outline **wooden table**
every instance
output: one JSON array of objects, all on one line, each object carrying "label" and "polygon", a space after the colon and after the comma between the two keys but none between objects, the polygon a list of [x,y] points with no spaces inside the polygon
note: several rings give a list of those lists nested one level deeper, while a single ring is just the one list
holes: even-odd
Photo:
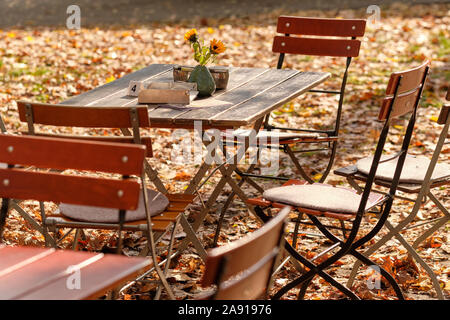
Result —
[{"label": "wooden table", "polygon": [[[152,265],[151,261],[147,258],[127,257],[113,254],[91,253],[63,250],[47,249],[31,247],[9,247],[0,245],[0,300],[68,300],[91,299],[97,298],[125,281],[133,279]],[[76,267],[79,272],[75,271],[69,267]],[[75,278],[79,273],[79,281]]]},{"label": "wooden table", "polygon": [[[176,110],[164,107],[149,106],[149,115],[152,127],[169,128],[193,128],[195,121],[201,121],[204,127],[221,128],[234,128],[249,125],[282,105],[326,80],[331,74],[323,72],[301,72],[296,70],[282,69],[250,68],[241,68],[231,67],[228,86],[226,90],[218,90],[212,97],[217,100],[217,105],[195,110]],[[153,81],[173,81],[172,64],[153,64],[147,67],[127,75],[119,79],[65,101],[61,104],[72,105],[97,106],[130,106],[138,104],[136,97],[127,96],[127,88],[131,80],[148,82]]]},{"label": "wooden table", "polygon": [[[200,129],[200,136],[203,137],[203,131],[210,128],[219,129],[233,129],[245,126],[253,125],[253,129],[258,132],[266,115],[296,97],[325,81],[331,74],[324,72],[303,72],[289,69],[243,68],[231,67],[227,89],[216,91],[212,98],[210,97],[211,106],[199,109],[182,110],[148,104],[151,127]],[[127,89],[131,80],[147,82],[154,81],[173,81],[173,65],[167,64],[153,64],[147,67],[127,75],[117,80],[72,98],[61,103],[66,105],[89,106],[133,106],[138,104],[136,97],[127,96]],[[191,227],[185,218],[180,220],[187,234],[193,234],[200,226],[209,210],[227,183],[233,190],[245,203],[246,197],[244,193],[231,177],[237,165],[249,147],[246,142],[237,153],[233,160],[226,168],[219,167],[222,177],[215,188],[202,211]],[[200,167],[184,193],[193,194],[211,166],[205,161]],[[200,247],[198,239],[188,239],[179,247],[179,251],[185,249],[188,240],[193,243],[202,259],[206,257],[206,252]]]}]

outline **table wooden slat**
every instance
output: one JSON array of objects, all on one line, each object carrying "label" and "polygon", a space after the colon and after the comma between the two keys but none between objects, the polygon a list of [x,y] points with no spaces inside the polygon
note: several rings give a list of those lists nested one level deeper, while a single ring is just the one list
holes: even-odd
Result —
[{"label": "table wooden slat", "polygon": [[182,123],[191,122],[197,120],[206,121],[208,122],[222,112],[235,107],[261,94],[266,90],[268,90],[282,83],[299,72],[299,71],[286,69],[282,70],[271,69],[263,74],[242,86],[219,97],[220,102],[221,101],[227,102],[228,104],[218,102],[217,106],[190,111],[175,119],[175,123]]},{"label": "table wooden slat", "polygon": [[[93,106],[129,106],[138,105],[137,97],[132,96],[128,96],[127,93],[129,82],[123,84],[122,88],[115,93],[103,99],[97,101],[91,104]],[[171,69],[170,70],[156,75],[146,80],[141,80],[133,78],[130,78],[130,80],[142,81],[146,84],[152,81],[162,82],[173,81],[173,73]]]},{"label": "table wooden slat", "polygon": [[173,65],[163,64],[153,64],[147,67],[126,75],[121,78],[114,81],[106,84],[84,93],[71,98],[61,103],[63,104],[70,105],[86,105],[91,104],[96,102],[100,99],[104,99],[112,94],[117,94],[118,91],[126,89],[128,87],[129,81],[134,80],[143,81],[162,73],[172,70]]},{"label": "table wooden slat", "polygon": [[[174,128],[179,127],[192,128],[195,121],[202,121],[203,125],[209,127],[228,128],[237,127],[250,124],[259,118],[322,82],[329,77],[329,73],[322,73],[300,72],[295,70],[283,69],[241,68],[230,67],[230,78],[227,90],[218,90],[211,99],[215,99],[216,106],[187,110],[182,110],[152,105],[148,106],[151,126],[156,127]],[[173,65],[165,64],[155,64],[148,67],[127,75],[115,81],[63,102],[67,105],[129,106],[138,104],[136,97],[129,97],[125,95],[130,80],[149,81],[173,81],[172,70]]]},{"label": "table wooden slat", "polygon": [[[211,123],[218,124],[225,124],[234,121],[237,126],[251,123],[257,119],[312,88],[329,77],[329,74],[309,72],[304,72],[292,77],[282,83],[239,105],[229,109],[223,113],[215,116],[211,119]],[[265,105],[265,107],[261,109],[261,105]]]},{"label": "table wooden slat", "polygon": [[[257,68],[238,68],[230,67],[230,76],[228,84],[226,90],[218,90],[213,96],[214,99],[222,100],[224,96],[228,95],[256,78],[269,71],[269,69]],[[183,116],[197,110],[181,110],[173,109],[165,107],[151,107],[149,114],[152,124],[152,126],[163,126],[167,125],[171,123],[170,119],[183,118],[185,117]],[[192,122],[192,120],[188,120],[188,122]]]}]

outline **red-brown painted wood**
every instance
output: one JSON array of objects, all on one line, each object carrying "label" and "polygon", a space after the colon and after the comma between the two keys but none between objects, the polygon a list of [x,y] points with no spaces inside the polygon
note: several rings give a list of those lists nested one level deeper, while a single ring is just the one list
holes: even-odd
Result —
[{"label": "red-brown painted wood", "polygon": [[[132,127],[130,117],[130,107],[124,107],[74,106],[46,104],[22,101],[17,101],[20,120],[26,122],[26,113],[25,104],[31,104],[33,112],[33,122],[37,124],[60,126],[84,127],[95,128],[128,128]],[[150,127],[150,123],[148,115],[147,106],[135,106],[138,111],[140,127]]]},{"label": "red-brown painted wood", "polygon": [[0,197],[18,199],[60,202],[83,205],[98,206],[108,208],[114,208],[126,210],[134,210],[137,208],[140,190],[140,184],[132,180],[118,180],[79,176],[64,175],[57,173],[27,171],[19,169],[0,169]]},{"label": "red-brown painted wood", "polygon": [[277,53],[300,54],[306,55],[321,56],[350,57],[356,57],[359,55],[360,45],[360,40],[354,40],[331,39],[313,38],[307,38],[287,36],[274,36],[272,51]]},{"label": "red-brown painted wood", "polygon": [[204,275],[202,279],[202,286],[209,286],[216,282],[220,264],[226,259],[226,267],[222,271],[221,282],[237,278],[240,280],[232,286],[227,288],[221,286],[216,297],[218,299],[255,299],[262,295],[272,271],[273,262],[276,256],[262,264],[258,270],[254,270],[249,274],[246,273],[251,267],[261,263],[261,259],[275,250],[279,248],[280,238],[284,224],[290,210],[284,210],[274,218],[259,229],[243,238],[228,245],[208,250],[208,256],[205,264],[206,266]]},{"label": "red-brown painted wood", "polygon": [[[134,144],[134,138],[130,136],[82,136],[76,135],[56,134],[44,133],[40,132],[34,134],[37,136],[51,137],[55,138],[70,139],[86,140],[102,142],[119,143],[125,143]],[[146,157],[153,157],[152,143],[152,139],[149,137],[141,137],[141,144],[146,147]],[[20,133],[24,135],[29,135],[28,131],[21,131]]]},{"label": "red-brown painted wood", "polygon": [[426,60],[425,62],[418,66],[414,68],[408,70],[397,72],[392,73],[390,77],[386,91],[386,95],[393,95],[398,82],[402,77],[402,79],[397,93],[400,94],[408,92],[415,89],[419,88],[423,80],[423,77],[426,70],[426,67],[430,65],[430,61]]},{"label": "red-brown painted wood", "polygon": [[364,35],[366,23],[366,20],[360,19],[341,19],[319,18],[285,16],[281,16],[278,18],[277,29],[278,33],[290,34],[307,35],[326,36],[349,37],[360,37]]},{"label": "red-brown painted wood", "polygon": [[83,141],[57,138],[0,134],[0,162],[6,163],[45,168],[87,170],[117,173],[125,175],[140,175],[143,170],[143,161],[145,157],[146,150],[144,146],[140,145],[126,145],[119,143],[102,143],[91,141]]}]

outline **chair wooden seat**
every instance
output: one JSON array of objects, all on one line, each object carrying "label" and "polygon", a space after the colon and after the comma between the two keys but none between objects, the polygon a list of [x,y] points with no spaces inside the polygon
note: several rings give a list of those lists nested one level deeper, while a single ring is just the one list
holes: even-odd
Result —
[{"label": "chair wooden seat", "polygon": [[[330,212],[353,214],[357,213],[361,199],[361,195],[357,193],[354,189],[333,186],[324,184],[315,183],[310,184],[283,186],[269,189],[263,193],[263,197],[268,200],[284,203],[292,206],[299,207],[315,211]],[[381,203],[384,197],[376,193],[371,193],[365,208],[366,211]]]},{"label": "chair wooden seat", "polygon": [[[365,182],[367,179],[367,175],[364,174],[357,170],[356,165],[352,165],[334,170],[334,174],[347,178],[351,178],[358,181]],[[419,183],[399,183],[397,189],[400,191],[411,194],[417,194],[420,190],[423,184]],[[435,181],[430,183],[430,188],[434,188],[450,184],[450,178],[446,178],[444,179]],[[375,179],[374,182],[377,185],[384,187],[390,187],[391,182],[383,179]]]},{"label": "chair wooden seat", "polygon": [[[72,219],[89,222],[110,223],[119,223],[119,214],[116,209],[79,205],[60,203],[59,208],[62,215]],[[155,216],[160,214],[165,211],[169,204],[168,198],[163,194],[157,191],[151,189],[147,189],[147,195],[150,215]],[[128,222],[146,219],[146,213],[144,201],[142,193],[140,193],[138,205],[137,209],[127,211],[125,217],[125,222]]]},{"label": "chair wooden seat", "polygon": [[[335,219],[342,220],[349,220],[353,219],[356,215],[342,212],[323,211],[317,210],[296,206],[293,207],[300,212],[317,216],[322,216]],[[282,208],[286,206],[292,206],[292,204],[273,201],[268,200],[263,197],[259,197],[255,198],[248,199],[248,203],[256,206],[263,207],[267,207]],[[377,194],[373,193],[372,196],[371,207],[381,204],[386,198]],[[305,181],[292,179],[283,184],[282,188],[283,187],[295,185],[305,185],[309,184]],[[350,193],[355,191],[351,189],[347,189]]]},{"label": "chair wooden seat", "polygon": [[[267,198],[250,199],[250,203],[256,206],[254,210],[263,222],[273,214],[269,207],[293,205],[300,213],[295,222],[292,239],[292,245],[288,243],[284,245],[290,255],[309,269],[304,272],[298,277],[282,287],[272,298],[279,299],[290,290],[301,285],[298,295],[299,299],[303,298],[313,278],[318,275],[352,299],[360,299],[355,293],[324,271],[345,255],[350,255],[369,266],[373,266],[377,264],[358,250],[374,238],[385,224],[389,229],[389,216],[407,154],[414,128],[418,106],[429,70],[429,60],[419,66],[405,71],[393,73],[390,78],[380,110],[378,118],[384,122],[371,164],[364,189],[351,190],[317,184],[305,186],[306,182],[298,181],[291,181],[283,186],[264,192],[262,196]],[[390,129],[394,119],[405,115],[410,114],[407,129],[400,144],[400,150],[392,159],[398,158],[395,167],[393,180],[390,184],[389,192],[385,195],[379,193],[372,190],[379,165],[386,162],[381,160]],[[329,248],[316,255],[316,257],[322,256],[338,248],[332,255],[327,255],[324,261],[315,262],[301,255],[297,250],[298,226],[302,222],[301,213],[305,213],[311,222],[332,244]],[[378,220],[364,236],[358,237],[363,217],[375,206],[377,206]],[[325,225],[316,215],[343,220],[351,219],[351,229],[347,229],[344,221],[340,221],[343,237],[339,237],[331,231],[337,227],[330,225]],[[380,274],[389,282],[398,298],[403,300],[404,296],[400,287],[393,276],[382,267],[378,265]],[[351,205],[346,205],[344,201],[352,201]],[[289,192],[281,192],[283,188]],[[355,197],[357,191],[359,196]]]},{"label": "chair wooden seat", "polygon": [[[425,157],[419,157],[408,155],[405,160],[404,166],[400,178],[399,182],[403,183],[422,184],[426,175],[427,170],[430,164],[430,160]],[[381,160],[386,162],[380,163],[375,178],[392,182],[398,158],[390,159],[392,156],[388,155],[384,155]],[[450,179],[450,165],[445,163],[437,163],[430,178],[432,182],[446,180]],[[356,165],[358,170],[362,173],[368,175],[370,168],[370,164],[373,158],[374,157],[367,157],[357,161]]]},{"label": "chair wooden seat", "polygon": [[[159,233],[165,233],[175,223],[181,213],[182,215],[186,208],[186,207],[194,201],[196,197],[195,195],[177,194],[169,194],[165,196],[169,199],[169,204],[165,210],[157,215],[152,216],[152,230]],[[58,228],[86,227],[91,226],[93,222],[89,222],[72,219],[59,213],[52,213],[47,215],[46,223],[49,227]],[[124,230],[129,231],[143,231],[147,230],[147,220],[143,219],[132,221],[127,221],[123,226]],[[117,223],[97,223],[99,228],[107,230],[117,230]]]},{"label": "chair wooden seat", "polygon": [[[146,271],[154,265],[150,258],[135,257],[127,257],[111,254],[78,252],[28,247],[12,247],[0,246],[0,300],[69,300],[94,299],[102,296],[108,291]],[[76,274],[68,268],[76,266],[80,272],[79,287],[70,288],[71,280]]]}]

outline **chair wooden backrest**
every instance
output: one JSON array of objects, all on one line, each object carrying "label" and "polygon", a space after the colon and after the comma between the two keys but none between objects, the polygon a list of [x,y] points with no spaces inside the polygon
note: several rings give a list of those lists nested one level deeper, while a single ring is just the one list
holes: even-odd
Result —
[{"label": "chair wooden backrest", "polygon": [[104,143],[43,137],[24,136],[0,134],[0,163],[8,163],[8,168],[0,169],[0,197],[6,198],[61,202],[126,210],[135,210],[138,205],[140,183],[132,179],[125,180],[108,178],[93,177],[84,175],[80,176],[64,174],[53,172],[26,170],[15,166],[33,166],[39,168],[48,168],[62,170],[69,169],[105,172],[119,174],[125,177],[132,175],[140,176],[143,171],[143,162],[145,155],[145,147],[138,145],[126,145],[114,143]]},{"label": "chair wooden backrest", "polygon": [[88,106],[90,107],[48,104],[23,101],[17,101],[20,120],[28,123],[28,133],[33,135],[54,136],[35,132],[34,124],[71,127],[96,128],[133,128],[133,137],[122,136],[118,137],[76,136],[67,136],[67,138],[76,139],[82,139],[100,141],[108,141],[122,143],[136,143],[145,145],[147,148],[147,158],[152,156],[151,138],[142,138],[139,134],[139,128],[150,127],[150,123],[146,106],[120,107]]},{"label": "chair wooden backrest", "polygon": [[[273,52],[281,53],[342,57],[355,57],[359,55],[360,43],[356,38],[364,35],[366,23],[366,20],[360,19],[333,19],[285,16],[278,17],[277,32],[286,34],[283,36],[275,36],[273,43]],[[305,36],[314,36],[352,38],[350,39],[323,38],[311,37],[302,37]],[[300,37],[294,37],[290,35],[300,35]]]},{"label": "chair wooden backrest", "polygon": [[207,258],[205,271],[202,281],[202,286],[209,286],[215,284],[217,288],[212,296],[208,297],[214,299],[233,300],[237,299],[246,300],[250,300],[260,298],[269,285],[275,261],[279,253],[283,238],[285,221],[292,207],[285,207],[271,220],[258,230],[230,244],[209,250]]},{"label": "chair wooden backrest", "polygon": [[[441,110],[440,114],[438,118],[437,123],[443,125],[441,124],[446,124],[450,115],[450,104],[444,104]],[[450,88],[449,86],[446,96],[446,100],[449,101],[450,101]]]},{"label": "chair wooden backrest", "polygon": [[[400,72],[396,72],[391,75],[386,92],[386,97],[382,102],[379,115],[379,119],[384,122],[376,148],[371,166],[366,182],[359,207],[356,219],[354,220],[351,235],[347,238],[356,237],[357,232],[375,179],[377,169],[379,165],[391,124],[391,120],[410,113],[407,129],[404,134],[401,149],[397,154],[383,161],[398,159],[394,175],[387,196],[387,200],[383,208],[383,212],[380,217],[387,218],[399,183],[400,177],[408,150],[416,120],[417,111],[429,70],[429,61],[426,61],[418,67],[408,70]],[[408,99],[404,100],[405,95]]]},{"label": "chair wooden backrest", "polygon": [[[363,36],[365,32],[366,20],[362,19],[336,19],[284,16],[279,16],[277,26],[277,32],[285,34],[282,36],[275,36],[273,42],[272,51],[279,54],[277,68],[281,69],[283,65],[285,54],[296,54],[316,56],[345,57],[346,61],[345,69],[342,76],[342,80],[339,91],[333,90],[312,89],[310,92],[331,94],[339,94],[339,100],[335,122],[333,130],[328,130],[324,132],[333,136],[338,136],[340,127],[340,121],[342,113],[342,109],[349,68],[353,57],[359,56],[361,41],[355,38]],[[268,125],[269,117],[266,117],[265,128],[280,129],[287,129]],[[331,161],[327,170],[328,172],[331,168]],[[334,158],[335,150],[333,150],[332,160]],[[333,149],[337,148],[335,143]]]},{"label": "chair wooden backrest", "polygon": [[385,120],[389,112],[392,117],[401,116],[412,111],[415,106],[418,102],[424,83],[424,77],[428,70],[429,65],[429,61],[426,61],[417,67],[403,72],[396,72],[391,74],[386,91],[386,96],[383,101],[379,115],[379,120]]}]

